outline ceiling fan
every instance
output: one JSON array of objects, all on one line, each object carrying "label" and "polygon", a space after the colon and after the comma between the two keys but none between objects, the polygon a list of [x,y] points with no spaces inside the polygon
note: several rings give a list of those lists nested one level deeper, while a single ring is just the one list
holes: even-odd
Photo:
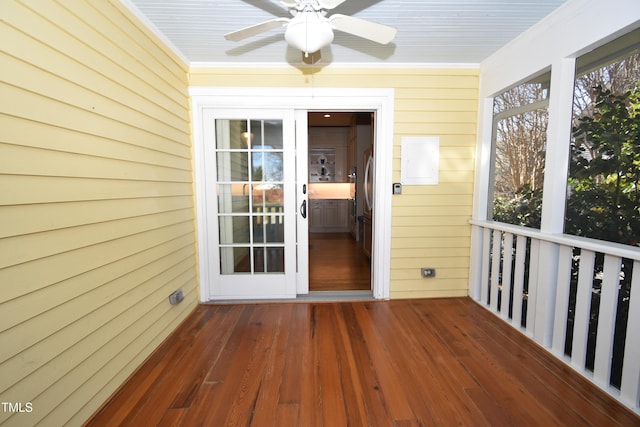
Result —
[{"label": "ceiling fan", "polygon": [[225,39],[232,41],[240,41],[252,36],[280,27],[286,27],[284,37],[289,45],[302,51],[303,62],[310,64],[320,61],[320,49],[329,45],[333,41],[334,35],[333,30],[337,30],[382,44],[387,44],[393,40],[397,30],[393,27],[341,14],[334,14],[327,17],[328,12],[347,0],[283,0],[279,2],[288,8],[293,18],[277,18],[237,30],[224,35]]}]

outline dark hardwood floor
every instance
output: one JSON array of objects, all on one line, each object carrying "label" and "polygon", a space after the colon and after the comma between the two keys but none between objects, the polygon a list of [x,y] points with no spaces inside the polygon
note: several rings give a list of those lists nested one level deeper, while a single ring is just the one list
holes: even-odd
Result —
[{"label": "dark hardwood floor", "polygon": [[349,233],[309,233],[309,291],[316,291],[371,290],[371,267],[370,260]]},{"label": "dark hardwood floor", "polygon": [[386,426],[639,426],[640,419],[500,320],[468,298],[448,299],[329,303],[283,303],[200,305],[113,397],[90,421],[87,425],[170,426]]}]

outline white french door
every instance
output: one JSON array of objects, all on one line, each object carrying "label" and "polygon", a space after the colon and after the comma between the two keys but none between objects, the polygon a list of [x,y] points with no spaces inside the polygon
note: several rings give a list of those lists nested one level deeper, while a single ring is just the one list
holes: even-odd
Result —
[{"label": "white french door", "polygon": [[[333,110],[356,111],[375,111],[376,119],[375,188],[387,188],[392,181],[394,96],[392,89],[368,88],[359,89],[281,88],[235,88],[193,87],[189,89],[192,97],[196,201],[201,302],[228,299],[251,299],[295,298],[296,294],[308,294],[308,224],[304,214],[307,199],[307,112]],[[391,193],[382,191],[376,194],[373,223],[375,239],[372,251],[373,269],[373,297],[382,299],[389,298],[391,230]],[[278,163],[282,158],[282,177],[267,169]]]},{"label": "white french door", "polygon": [[296,294],[296,174],[294,113],[290,110],[232,110],[210,109],[204,116],[204,135],[208,148],[205,155],[206,174],[207,235],[215,249],[209,252],[209,274],[214,280],[211,287],[211,299],[275,298],[294,298]]}]

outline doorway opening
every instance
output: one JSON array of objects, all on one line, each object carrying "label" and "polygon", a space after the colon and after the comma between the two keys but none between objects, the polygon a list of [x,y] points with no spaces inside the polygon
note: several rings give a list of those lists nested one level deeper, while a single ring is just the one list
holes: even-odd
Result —
[{"label": "doorway opening", "polygon": [[[316,88],[311,92],[306,88],[234,88],[192,87],[190,91],[193,107],[194,159],[199,261],[200,298],[202,302],[235,299],[262,299],[305,298],[309,293],[309,199],[307,191],[309,185],[308,160],[308,115],[309,111],[366,112],[375,114],[374,132],[376,144],[375,155],[369,163],[375,166],[375,173],[370,173],[372,189],[376,189],[375,198],[370,201],[373,208],[371,258],[371,289],[366,291],[373,299],[388,299],[390,294],[391,228],[391,192],[383,191],[392,181],[394,104],[394,90],[386,88]],[[253,147],[237,146],[217,146],[217,141],[225,141],[227,127],[231,140],[237,141],[233,125],[228,127],[218,120],[268,121],[283,120],[283,147],[274,151],[282,152],[283,180],[275,183],[283,186],[285,207],[282,214],[275,212],[276,225],[281,216],[285,227],[284,236],[285,242],[262,242],[262,236],[269,236],[268,232],[255,235],[248,243],[235,234],[234,221],[244,221],[248,218],[274,216],[272,212],[234,211],[233,197],[253,197],[254,192],[247,193],[250,183],[259,187],[257,168],[246,176],[219,175],[217,165],[224,166],[219,170],[230,170],[227,166],[237,161],[249,168],[248,156],[274,150],[271,143]],[[266,273],[258,272],[263,268],[254,262],[253,271],[247,272],[225,269],[232,264],[222,263],[221,250],[231,253],[238,247],[256,247],[261,246],[270,247],[285,247],[284,272],[273,272],[268,266]],[[260,219],[259,223],[249,220],[249,231],[254,230],[267,222]],[[220,203],[220,194],[231,194],[231,203]],[[271,199],[258,196],[248,207],[264,201],[271,203]],[[327,293],[319,295],[315,292],[312,298],[335,298]],[[264,259],[261,252],[251,252],[256,260]],[[351,292],[340,291],[339,298],[348,297]],[[220,234],[220,224],[224,227],[225,233]],[[230,209],[218,211],[221,206]],[[222,135],[217,134],[218,129],[222,129]],[[271,217],[268,224],[274,224]],[[241,131],[238,137],[243,140]]]},{"label": "doorway opening", "polygon": [[372,196],[373,164],[371,158],[375,138],[374,127],[375,114],[371,111],[316,111],[308,113],[309,233],[309,292],[372,291]]}]

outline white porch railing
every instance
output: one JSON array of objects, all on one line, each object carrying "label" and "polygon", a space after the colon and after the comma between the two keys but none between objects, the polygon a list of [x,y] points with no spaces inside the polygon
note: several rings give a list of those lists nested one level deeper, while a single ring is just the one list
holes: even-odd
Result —
[{"label": "white porch railing", "polygon": [[635,412],[640,412],[640,248],[565,235],[551,235],[532,229],[487,221],[471,221],[473,228],[472,255],[472,267],[469,292],[472,298],[533,339],[571,367]]}]

